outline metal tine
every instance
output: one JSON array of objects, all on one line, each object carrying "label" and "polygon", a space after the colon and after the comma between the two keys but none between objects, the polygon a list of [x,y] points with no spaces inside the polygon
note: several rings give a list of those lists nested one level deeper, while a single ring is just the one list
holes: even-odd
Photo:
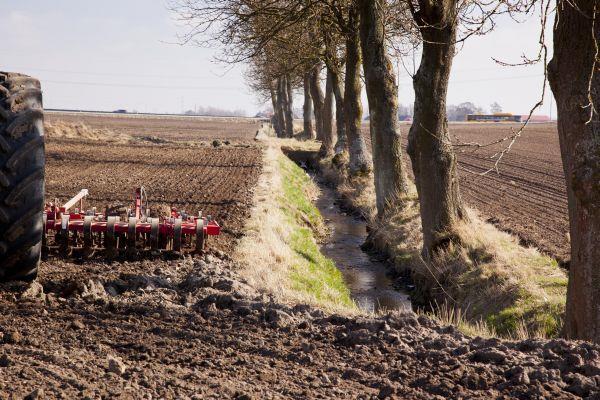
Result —
[{"label": "metal tine", "polygon": [[107,227],[105,235],[105,245],[106,257],[110,260],[114,259],[118,255],[117,244],[117,240],[115,234],[115,224],[117,221],[117,217],[113,216],[109,216],[107,219]]},{"label": "metal tine", "polygon": [[204,231],[205,222],[204,218],[200,218],[196,220],[196,252],[200,254],[201,253],[203,252],[205,242]]},{"label": "metal tine", "polygon": [[84,217],[83,244],[83,258],[91,258],[94,254],[94,242],[92,232],[92,228],[93,216],[88,215]]},{"label": "metal tine", "polygon": [[130,217],[128,222],[127,242],[126,251],[128,259],[136,259],[139,254],[137,247],[137,234],[136,230],[137,224],[137,218],[133,217]]},{"label": "metal tine", "polygon": [[172,247],[173,251],[178,252],[182,251],[181,250],[182,242],[182,219],[180,218],[176,218],[174,222],[173,229],[173,243]]}]

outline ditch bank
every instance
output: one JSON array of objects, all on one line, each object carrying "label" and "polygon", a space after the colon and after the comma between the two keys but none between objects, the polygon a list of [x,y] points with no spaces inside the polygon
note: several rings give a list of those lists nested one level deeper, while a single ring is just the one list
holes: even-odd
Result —
[{"label": "ditch bank", "polygon": [[264,171],[256,190],[255,207],[245,229],[247,233],[234,257],[248,266],[244,271],[249,282],[280,301],[300,301],[345,314],[373,314],[395,310],[412,310],[407,294],[398,291],[385,263],[363,252],[360,247],[367,235],[365,221],[348,214],[338,207],[334,189],[319,183],[300,166],[307,166],[302,161],[298,163],[289,158],[276,146],[269,141],[264,156]]},{"label": "ditch bank", "polygon": [[532,248],[521,246],[518,239],[482,221],[475,210],[469,210],[470,221],[459,226],[462,244],[450,246],[447,252],[441,254],[434,260],[424,261],[420,254],[422,240],[420,230],[419,202],[415,193],[405,196],[398,207],[392,210],[383,222],[375,220],[374,191],[371,177],[349,178],[344,172],[345,161],[343,156],[320,160],[311,145],[291,144],[283,150],[289,157],[304,165],[317,171],[320,178],[333,186],[342,206],[347,212],[363,216],[370,228],[368,245],[370,250],[384,254],[396,274],[406,277],[414,283],[414,290],[410,292],[413,305],[448,323],[454,324],[470,334],[514,338],[541,337],[557,337],[560,333],[565,304],[567,277],[556,261]]}]

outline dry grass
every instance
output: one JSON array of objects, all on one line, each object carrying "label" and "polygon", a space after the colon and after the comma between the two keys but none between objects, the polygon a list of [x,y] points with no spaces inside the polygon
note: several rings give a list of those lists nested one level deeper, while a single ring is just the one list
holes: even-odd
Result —
[{"label": "dry grass", "polygon": [[46,122],[44,125],[45,135],[50,138],[63,138],[74,139],[93,140],[95,141],[100,140],[109,142],[122,143],[130,142],[133,138],[126,134],[116,132],[109,129],[101,129],[93,128],[81,122],[73,123],[60,121],[56,121],[52,123]]},{"label": "dry grass", "polygon": [[[461,245],[452,245],[433,260],[425,261],[421,256],[422,238],[418,199],[415,193],[403,197],[382,222],[373,218],[375,198],[371,182],[348,179],[332,160],[323,160],[321,167],[324,176],[338,186],[338,191],[350,207],[360,210],[369,221],[372,230],[370,238],[376,249],[388,255],[400,272],[411,274],[417,288],[411,295],[415,304],[434,310],[433,314],[439,320],[456,325],[467,333],[482,336],[501,336],[511,338],[557,336],[561,327],[565,301],[567,278],[555,260],[539,253],[536,249],[521,246],[516,238],[483,221],[474,210],[468,210],[470,222],[463,222],[456,228],[461,240]],[[446,304],[442,308],[436,304]]]},{"label": "dry grass", "polygon": [[347,172],[346,166],[348,161],[346,154],[340,154],[333,157],[330,157],[319,160],[319,171],[326,181],[332,183],[336,186],[336,190],[344,203],[345,207],[359,213],[368,221],[373,220],[376,213],[375,200],[375,190],[372,173],[366,176],[350,176]]},{"label": "dry grass", "polygon": [[322,218],[311,202],[318,194],[318,187],[294,164],[283,155],[279,146],[292,141],[270,139],[264,151],[264,167],[255,192],[255,207],[245,229],[246,234],[237,248],[234,256],[245,266],[241,272],[251,285],[283,302],[296,303],[300,302],[319,306],[331,311],[352,314],[358,312],[350,297],[341,275],[333,263],[321,254],[315,238],[324,228]]}]

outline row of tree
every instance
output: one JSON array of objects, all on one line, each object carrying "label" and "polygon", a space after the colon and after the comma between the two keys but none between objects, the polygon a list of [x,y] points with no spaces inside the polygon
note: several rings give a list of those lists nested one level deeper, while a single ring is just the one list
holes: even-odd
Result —
[{"label": "row of tree", "polygon": [[[173,7],[182,20],[189,22],[190,29],[183,39],[190,42],[218,42],[225,48],[221,59],[227,62],[246,62],[250,65],[248,79],[254,89],[271,100],[274,112],[273,122],[279,137],[293,136],[293,88],[302,87],[304,91],[304,136],[322,141],[321,154],[348,153],[348,175],[373,175],[378,217],[384,218],[390,206],[398,203],[409,187],[401,147],[401,134],[398,128],[398,88],[390,57],[392,51],[401,56],[406,49],[420,48],[421,63],[413,79],[415,97],[412,125],[408,134],[408,150],[419,198],[423,238],[422,256],[428,260],[451,243],[460,243],[461,239],[455,228],[458,222],[467,218],[461,199],[454,147],[449,135],[446,97],[456,46],[474,35],[482,35],[493,29],[495,17],[502,14],[516,15],[540,10],[542,34],[540,59],[545,62],[544,24],[554,4],[549,0],[179,0]],[[600,155],[600,123],[595,105],[600,92],[598,68],[599,13],[594,0],[556,0],[556,23],[554,27],[554,58],[548,68],[548,76],[557,101],[562,155],[568,185],[572,254],[565,326],[565,336],[600,341]],[[363,77],[368,99],[372,148],[370,153],[360,132],[363,111],[361,100]],[[323,89],[321,80],[322,74],[326,77]]]}]

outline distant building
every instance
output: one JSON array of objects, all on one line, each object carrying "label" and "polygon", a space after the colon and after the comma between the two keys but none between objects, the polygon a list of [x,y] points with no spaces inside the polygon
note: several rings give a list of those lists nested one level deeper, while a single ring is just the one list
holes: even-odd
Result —
[{"label": "distant building", "polygon": [[[470,122],[525,122],[529,115],[514,115],[510,113],[495,113],[493,114],[467,114],[466,120]],[[540,123],[547,122],[551,122],[551,117],[544,115],[531,115],[530,122]]]},{"label": "distant building", "polygon": [[470,122],[522,122],[522,115],[514,115],[510,113],[495,113],[493,114],[467,114],[466,120]]},{"label": "distant building", "polygon": [[[545,122],[551,122],[551,118],[549,116],[545,115],[532,115],[530,119],[530,122],[536,122],[540,123]],[[528,116],[527,115],[523,115],[522,117],[522,121],[524,121],[526,120]]]}]

